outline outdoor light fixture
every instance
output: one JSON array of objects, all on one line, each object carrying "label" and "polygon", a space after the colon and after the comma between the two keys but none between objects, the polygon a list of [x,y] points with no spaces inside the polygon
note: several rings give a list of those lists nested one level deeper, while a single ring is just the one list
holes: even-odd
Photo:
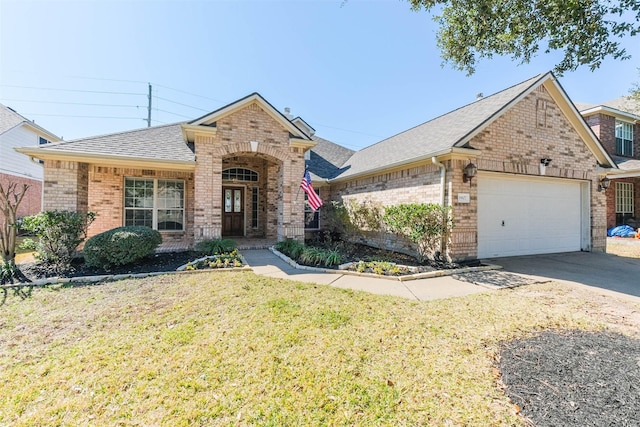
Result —
[{"label": "outdoor light fixture", "polygon": [[610,179],[605,176],[605,177],[600,180],[597,191],[605,191],[609,188],[610,184]]},{"label": "outdoor light fixture", "polygon": [[463,173],[463,181],[465,184],[468,180],[471,183],[472,178],[477,175],[477,166],[471,162],[469,164],[465,166]]},{"label": "outdoor light fixture", "polygon": [[548,158],[541,158],[540,161],[541,164],[546,167],[547,166],[552,162],[552,159]]}]

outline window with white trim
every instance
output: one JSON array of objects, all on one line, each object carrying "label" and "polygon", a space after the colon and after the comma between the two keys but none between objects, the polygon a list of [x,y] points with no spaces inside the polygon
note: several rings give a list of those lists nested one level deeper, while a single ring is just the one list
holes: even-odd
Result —
[{"label": "window with white trim", "polygon": [[624,156],[628,156],[632,157],[634,152],[633,139],[633,125],[632,123],[616,120],[615,125],[616,154]]},{"label": "window with white trim", "polygon": [[180,231],[184,229],[185,182],[181,180],[149,179],[143,178],[125,178],[124,226],[146,226],[161,231]]},{"label": "window with white trim", "polygon": [[[308,198],[308,194],[304,193],[305,197],[305,229],[310,230],[316,230],[320,228],[319,221],[319,210],[314,211],[307,202]],[[319,189],[313,189],[319,197],[320,194]]]},{"label": "window with white trim", "polygon": [[625,182],[616,182],[615,189],[615,197],[616,219],[617,224],[624,224],[627,219],[634,216],[634,187],[633,183]]}]

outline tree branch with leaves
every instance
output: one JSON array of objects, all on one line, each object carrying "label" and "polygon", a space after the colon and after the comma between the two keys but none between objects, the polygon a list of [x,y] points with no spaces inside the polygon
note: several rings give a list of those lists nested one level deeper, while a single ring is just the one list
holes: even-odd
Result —
[{"label": "tree branch with leaves", "polygon": [[473,74],[478,60],[499,55],[510,56],[521,63],[527,63],[541,51],[545,53],[563,52],[564,56],[553,69],[559,75],[586,65],[593,71],[598,68],[606,58],[623,59],[630,58],[621,42],[623,38],[640,34],[640,2],[636,0],[408,0],[415,11],[424,10],[435,14],[434,19],[440,26],[437,35],[437,42],[445,62],[451,63],[454,68]]}]

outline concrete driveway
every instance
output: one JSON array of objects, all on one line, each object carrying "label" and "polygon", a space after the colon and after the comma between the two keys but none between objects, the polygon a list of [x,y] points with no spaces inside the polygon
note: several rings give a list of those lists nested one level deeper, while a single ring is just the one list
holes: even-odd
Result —
[{"label": "concrete driveway", "polygon": [[640,259],[623,257],[602,253],[580,252],[538,255],[489,259],[482,262],[500,265],[507,271],[515,273],[549,278],[555,280],[568,281],[636,296],[640,296]]}]

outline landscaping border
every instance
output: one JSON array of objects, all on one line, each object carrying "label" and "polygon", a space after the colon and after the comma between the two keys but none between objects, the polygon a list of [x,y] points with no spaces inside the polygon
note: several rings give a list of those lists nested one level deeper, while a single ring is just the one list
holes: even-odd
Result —
[{"label": "landscaping border", "polygon": [[427,272],[411,274],[399,276],[389,276],[370,273],[361,273],[340,268],[348,264],[343,264],[337,270],[325,268],[301,265],[279,251],[273,246],[268,249],[285,262],[296,269],[322,273],[327,273],[349,275],[382,279],[396,280],[401,282],[422,279],[439,277],[465,273],[502,269],[502,266],[492,264],[475,267],[465,267],[457,269],[438,270]]}]

